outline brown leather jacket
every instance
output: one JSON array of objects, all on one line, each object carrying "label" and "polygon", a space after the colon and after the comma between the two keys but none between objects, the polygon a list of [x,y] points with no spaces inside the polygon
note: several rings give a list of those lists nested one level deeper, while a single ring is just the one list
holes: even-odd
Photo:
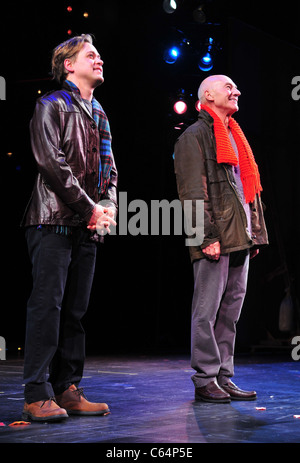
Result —
[{"label": "brown leather jacket", "polygon": [[38,168],[38,173],[30,200],[27,206],[22,223],[23,226],[37,225],[44,224],[48,225],[79,226],[89,221],[96,203],[106,200],[109,205],[117,208],[117,171],[114,163],[111,173],[109,188],[105,197],[100,197],[98,192],[99,150],[99,130],[80,96],[76,93],[72,92],[66,83],[61,90],[50,92],[37,100],[36,107],[30,125],[31,143],[33,152]]},{"label": "brown leather jacket", "polygon": [[189,127],[178,139],[175,145],[175,172],[179,197],[182,203],[186,200],[193,200],[193,208],[195,209],[196,200],[204,200],[204,238],[202,243],[197,246],[189,246],[190,255],[192,261],[205,257],[201,250],[213,242],[220,241],[222,254],[257,247],[268,244],[268,237],[264,219],[261,199],[257,195],[255,201],[250,204],[251,214],[251,236],[247,228],[247,220],[245,212],[237,191],[231,166],[217,163],[216,154],[216,143],[213,128],[213,118],[203,109],[199,114],[198,121]]}]

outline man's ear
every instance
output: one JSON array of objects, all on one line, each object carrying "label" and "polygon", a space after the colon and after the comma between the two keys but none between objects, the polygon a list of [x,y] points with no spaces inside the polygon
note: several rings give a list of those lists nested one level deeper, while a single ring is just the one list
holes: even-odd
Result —
[{"label": "man's ear", "polygon": [[73,61],[69,59],[65,59],[64,64],[65,69],[70,73],[74,72],[73,67]]},{"label": "man's ear", "polygon": [[206,90],[204,93],[205,97],[207,101],[214,101],[213,95],[211,94],[210,90]]}]

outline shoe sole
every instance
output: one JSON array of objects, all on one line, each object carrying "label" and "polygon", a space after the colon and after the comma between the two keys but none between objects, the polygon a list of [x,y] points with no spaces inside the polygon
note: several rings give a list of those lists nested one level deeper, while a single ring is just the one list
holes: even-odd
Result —
[{"label": "shoe sole", "polygon": [[231,396],[231,400],[242,401],[253,401],[257,399],[257,396],[251,397],[235,397]]},{"label": "shoe sole", "polygon": [[55,415],[47,417],[37,417],[29,413],[23,412],[22,414],[22,418],[24,421],[28,421],[47,422],[51,421],[52,422],[57,421],[61,421],[66,419],[69,417],[66,413],[66,415]]},{"label": "shoe sole", "polygon": [[216,400],[212,399],[204,398],[199,396],[195,396],[195,400],[198,401],[203,401],[207,403],[229,403],[231,402],[231,398],[217,399]]},{"label": "shoe sole", "polygon": [[72,415],[91,416],[104,416],[110,414],[110,410],[108,409],[106,409],[102,411],[90,411],[72,410],[66,410],[68,414],[68,415]]}]

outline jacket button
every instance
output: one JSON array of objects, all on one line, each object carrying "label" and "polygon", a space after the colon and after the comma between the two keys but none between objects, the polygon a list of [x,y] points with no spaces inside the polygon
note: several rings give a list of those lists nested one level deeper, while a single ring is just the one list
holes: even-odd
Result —
[{"label": "jacket button", "polygon": [[96,124],[95,123],[91,123],[91,128],[94,129],[96,128]]},{"label": "jacket button", "polygon": [[93,152],[97,152],[97,148],[95,147],[93,147],[92,150]]}]

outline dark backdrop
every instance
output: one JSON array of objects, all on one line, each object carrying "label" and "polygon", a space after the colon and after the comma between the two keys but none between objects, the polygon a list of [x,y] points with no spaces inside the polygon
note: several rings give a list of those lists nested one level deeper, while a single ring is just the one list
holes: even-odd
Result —
[{"label": "dark backdrop", "polygon": [[[31,287],[30,268],[23,231],[18,227],[35,178],[35,168],[30,149],[28,126],[39,90],[44,93],[56,86],[49,78],[51,51],[57,44],[68,38],[67,29],[72,29],[73,34],[90,33],[95,34],[95,44],[104,59],[105,82],[95,93],[107,112],[111,124],[114,152],[119,172],[119,192],[127,192],[128,200],[142,199],[149,204],[152,199],[177,199],[172,153],[178,131],[174,130],[175,119],[172,114],[171,100],[182,87],[195,103],[199,83],[208,75],[195,67],[194,57],[186,57],[171,67],[162,60],[163,49],[175,26],[191,38],[196,48],[204,37],[213,35],[222,43],[212,73],[228,74],[237,84],[242,93],[239,112],[236,116],[251,144],[260,167],[270,244],[251,264],[248,292],[238,329],[237,348],[244,352],[261,343],[283,346],[297,330],[296,305],[298,295],[299,217],[299,102],[292,99],[292,78],[300,73],[300,54],[296,23],[299,8],[295,2],[287,2],[278,11],[271,2],[247,2],[247,9],[238,2],[206,1],[207,24],[195,24],[190,17],[196,2],[186,0],[174,15],[167,15],[162,9],[162,1],[140,2],[132,1],[105,0],[77,2],[24,2],[21,6],[7,5],[2,15],[1,75],[6,78],[7,88],[6,101],[0,101],[1,130],[2,244],[2,303],[0,335],[5,337],[9,353],[24,345],[26,303]],[[88,353],[127,352],[189,351],[190,309],[193,285],[190,261],[183,236],[110,236],[100,248],[89,312],[85,318]],[[282,312],[288,328],[280,329],[280,308],[287,286],[293,290],[292,322],[288,316],[291,303]],[[182,121],[187,125],[197,119],[197,111],[193,107]],[[66,9],[69,3],[73,8],[71,15]],[[89,18],[83,18],[82,12],[89,11]]]}]

